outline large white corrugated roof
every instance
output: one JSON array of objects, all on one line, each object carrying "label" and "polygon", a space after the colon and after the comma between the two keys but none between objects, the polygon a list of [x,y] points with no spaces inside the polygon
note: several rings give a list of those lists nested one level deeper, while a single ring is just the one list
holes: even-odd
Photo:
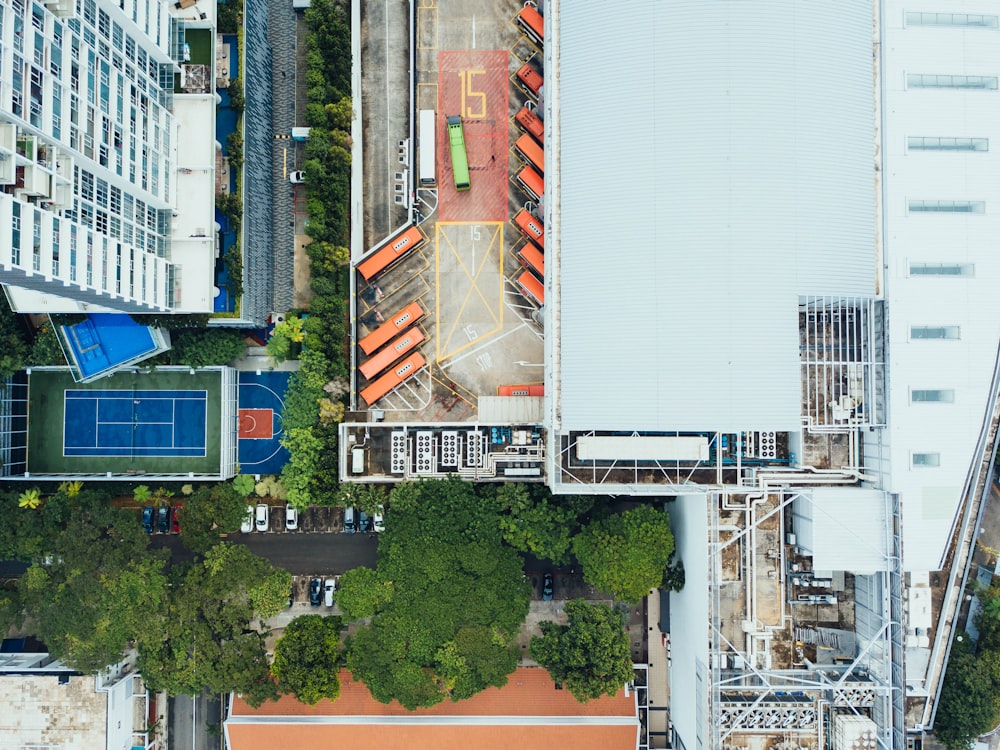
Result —
[{"label": "large white corrugated roof", "polygon": [[558,240],[560,259],[558,310],[560,372],[559,407],[564,429],[642,430],[795,429],[799,425],[800,397],[797,307],[799,295],[872,295],[875,289],[871,3],[854,0],[831,4],[776,0],[766,3],[644,0],[614,7],[594,0],[560,3],[558,70],[546,69],[547,88],[558,86],[559,159]]}]

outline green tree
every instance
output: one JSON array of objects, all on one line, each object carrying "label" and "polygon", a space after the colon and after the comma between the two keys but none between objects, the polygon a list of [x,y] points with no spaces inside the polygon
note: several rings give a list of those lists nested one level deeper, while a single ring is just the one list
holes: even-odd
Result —
[{"label": "green tree", "polygon": [[338,674],[341,663],[340,634],[342,622],[338,616],[305,615],[296,618],[290,622],[276,645],[271,671],[277,680],[278,689],[282,692],[292,694],[299,700],[313,706],[324,698],[332,700],[339,696],[340,686]]},{"label": "green tree", "polygon": [[133,490],[133,498],[136,503],[143,505],[148,504],[152,497],[152,492],[148,486],[144,485],[137,485]]},{"label": "green tree", "polygon": [[7,377],[22,369],[29,354],[29,348],[26,330],[20,317],[11,310],[5,296],[0,305],[0,377]]},{"label": "green tree", "polygon": [[569,624],[563,626],[547,620],[541,623],[542,637],[533,637],[529,649],[531,657],[549,671],[555,681],[563,683],[579,702],[584,702],[605,695],[614,695],[634,677],[628,637],[624,630],[622,616],[605,605],[591,605],[583,600],[571,600],[564,605]]},{"label": "green tree", "polygon": [[683,561],[678,560],[674,561],[671,555],[671,561],[665,569],[660,586],[664,591],[680,592],[684,586],[686,578]]},{"label": "green tree", "polygon": [[41,494],[39,488],[31,488],[22,492],[18,498],[18,508],[27,508],[33,510],[37,509],[41,503]]},{"label": "green tree", "polygon": [[383,608],[392,599],[393,585],[391,581],[382,580],[374,569],[363,567],[359,567],[347,571],[340,577],[337,602],[346,620],[357,620],[371,617]]},{"label": "green tree", "polygon": [[245,101],[242,82],[239,78],[231,78],[228,87],[228,92],[230,96],[230,106],[235,113],[240,114],[244,111],[245,105]]},{"label": "green tree", "polygon": [[996,694],[1000,686],[1000,672],[997,652],[990,651],[977,657],[973,652],[968,635],[962,634],[953,644],[942,687],[940,699],[935,716],[934,735],[948,750],[966,750],[975,738],[993,728],[1000,719],[1000,697]]},{"label": "green tree", "polygon": [[175,337],[170,355],[172,363],[195,368],[227,364],[242,357],[245,349],[242,332],[238,329],[213,327],[198,331],[184,331]]},{"label": "green tree", "polygon": [[53,327],[50,323],[46,323],[36,331],[26,361],[26,365],[41,366],[66,365],[66,360]]},{"label": "green tree", "polygon": [[642,506],[589,524],[573,540],[573,551],[583,569],[584,577],[588,582],[626,602],[637,603],[661,583],[674,543],[667,513],[649,506]]},{"label": "green tree", "polygon": [[234,491],[243,498],[245,498],[255,491],[255,481],[252,475],[244,474],[240,474],[232,479],[232,486]]},{"label": "green tree", "polygon": [[200,487],[185,500],[179,515],[181,530],[181,541],[195,553],[204,553],[220,541],[221,534],[238,531],[246,514],[246,495],[240,495],[231,484],[219,483]]},{"label": "green tree", "polygon": [[542,559],[549,559],[558,565],[568,561],[572,538],[578,527],[578,518],[592,507],[593,501],[590,497],[576,496],[555,497],[544,487],[534,488],[522,483],[504,483],[496,491],[497,500],[505,514],[501,516],[500,523],[505,541],[516,549]]},{"label": "green tree", "polygon": [[379,559],[374,582],[368,573],[356,574],[360,583],[368,575],[371,585],[391,586],[391,597],[381,605],[348,601],[348,609],[375,611],[370,624],[361,627],[347,645],[347,665],[356,678],[364,681],[376,699],[386,703],[395,699],[408,709],[432,705],[448,697],[458,701],[492,685],[501,686],[517,663],[510,648],[527,613],[531,586],[523,575],[521,557],[501,541],[497,503],[477,497],[471,484],[455,479],[416,483],[393,495],[401,500],[391,506],[392,518],[379,537]]},{"label": "green tree", "polygon": [[254,555],[245,546],[220,543],[207,552],[204,559],[186,568],[175,568],[172,592],[164,619],[169,625],[160,637],[143,637],[138,640],[139,668],[151,690],[164,690],[171,694],[195,695],[205,690],[218,693],[233,691],[240,692],[255,705],[278,694],[269,670],[263,633],[251,628],[251,620],[270,617],[283,609],[291,583],[291,574],[274,567],[267,561]]},{"label": "green tree", "polygon": [[[47,645],[52,654],[84,672],[96,671],[118,660],[130,641],[139,637],[162,638],[162,617],[168,593],[163,557],[147,550],[147,538],[135,513],[101,504],[93,495],[81,493],[73,504],[57,494],[48,504],[72,508],[69,517],[51,518],[43,523],[44,548],[38,552],[34,563],[19,582],[19,594],[24,611],[36,624],[37,634]],[[55,515],[63,516],[57,507]]]}]

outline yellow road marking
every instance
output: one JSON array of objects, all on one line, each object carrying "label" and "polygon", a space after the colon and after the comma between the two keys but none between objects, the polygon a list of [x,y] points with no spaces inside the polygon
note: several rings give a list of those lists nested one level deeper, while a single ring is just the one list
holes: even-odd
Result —
[{"label": "yellow road marking", "polygon": [[[435,247],[436,326],[439,334],[435,337],[436,359],[439,363],[469,347],[480,343],[503,329],[503,254],[502,250],[503,232],[503,222],[436,222]],[[442,333],[441,298],[441,282],[440,275],[443,244],[447,246],[470,282],[470,287],[460,305],[453,322],[446,334]],[[442,353],[442,346],[447,346],[460,325],[462,316],[474,292],[481,301],[496,324],[494,328],[459,346],[453,350]],[[492,232],[481,262],[471,271],[462,258],[452,240],[443,229],[448,226],[481,226]],[[479,286],[479,278],[488,265],[490,257],[495,248],[496,252],[500,282],[497,286],[498,295],[495,309],[490,303]]]}]

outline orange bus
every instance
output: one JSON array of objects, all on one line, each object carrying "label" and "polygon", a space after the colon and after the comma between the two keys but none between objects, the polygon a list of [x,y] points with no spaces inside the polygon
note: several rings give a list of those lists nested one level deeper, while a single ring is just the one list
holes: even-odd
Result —
[{"label": "orange bus", "polygon": [[532,216],[527,210],[522,208],[514,217],[514,222],[523,235],[537,244],[544,251],[544,228],[541,221]]},{"label": "orange bus", "polygon": [[518,250],[518,256],[524,265],[534,271],[540,279],[544,279],[544,256],[530,241]]},{"label": "orange bus", "polygon": [[530,197],[536,201],[540,201],[544,193],[544,179],[530,166],[525,166],[515,177],[516,182],[521,189]]},{"label": "orange bus", "polygon": [[499,396],[544,396],[544,384],[519,384],[517,385],[503,385],[499,386],[497,392]]},{"label": "orange bus", "polygon": [[517,79],[521,82],[528,92],[537,98],[544,83],[543,76],[528,63],[524,63],[518,70],[516,74]]},{"label": "orange bus", "polygon": [[388,241],[382,248],[371,255],[357,266],[358,271],[366,281],[370,281],[376,276],[389,268],[411,251],[422,245],[427,240],[419,229],[414,226]]},{"label": "orange bus", "polygon": [[515,122],[521,129],[530,134],[540,143],[543,143],[544,131],[544,123],[533,111],[524,105],[515,116]]},{"label": "orange bus", "polygon": [[517,153],[536,169],[539,173],[544,174],[544,151],[542,147],[538,145],[532,137],[527,134],[522,134],[514,144],[514,148]]},{"label": "orange bus", "polygon": [[539,47],[543,46],[544,30],[544,25],[543,16],[538,12],[537,7],[533,4],[526,4],[514,19],[516,23],[530,40]]},{"label": "orange bus", "polygon": [[544,286],[530,271],[526,270],[515,280],[523,293],[535,301],[540,305],[544,305]]},{"label": "orange bus", "polygon": [[387,345],[358,368],[363,376],[370,381],[397,360],[420,344],[424,339],[424,334],[419,328],[413,327],[401,335],[391,343]]},{"label": "orange bus", "polygon": [[371,355],[398,334],[410,327],[424,316],[424,312],[418,302],[413,302],[388,319],[374,331],[360,340],[358,345],[366,355]]},{"label": "orange bus", "polygon": [[360,392],[362,398],[368,406],[372,406],[391,391],[421,370],[427,363],[419,353],[414,353]]}]

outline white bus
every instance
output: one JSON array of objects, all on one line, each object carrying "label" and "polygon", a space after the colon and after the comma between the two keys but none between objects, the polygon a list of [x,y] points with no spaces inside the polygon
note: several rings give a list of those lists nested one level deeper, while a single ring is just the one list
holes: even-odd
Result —
[{"label": "white bus", "polygon": [[436,185],[435,166],[436,111],[428,110],[419,110],[418,131],[419,159],[419,187],[428,187]]}]

